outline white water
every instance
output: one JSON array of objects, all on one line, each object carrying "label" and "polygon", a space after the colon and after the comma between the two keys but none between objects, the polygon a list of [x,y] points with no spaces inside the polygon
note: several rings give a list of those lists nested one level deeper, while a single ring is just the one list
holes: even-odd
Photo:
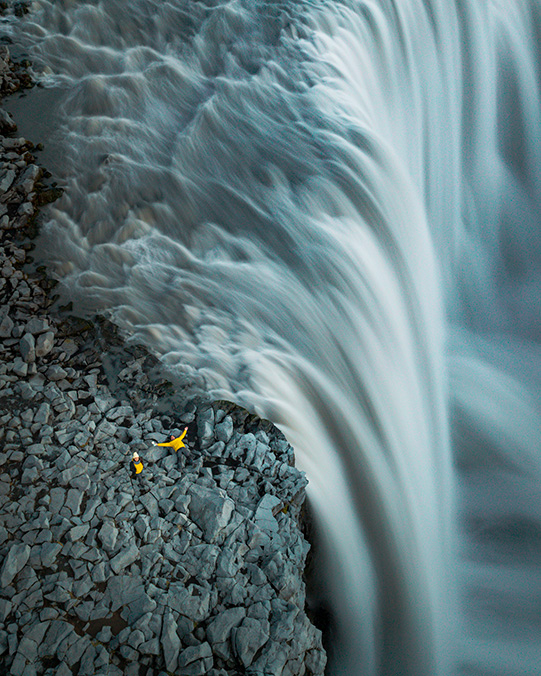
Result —
[{"label": "white water", "polygon": [[161,353],[167,364],[219,395],[229,396],[279,423],[296,448],[298,464],[308,472],[310,499],[317,521],[321,603],[332,609],[329,675],[533,675],[541,672],[541,550],[539,342],[541,300],[539,31],[541,16],[537,0],[400,0],[292,3],[156,1],[40,1],[24,25],[12,27],[47,73],[45,84],[54,91],[49,146],[67,190],[51,211],[42,244],[46,258],[57,263],[67,294],[86,310],[107,309]]}]

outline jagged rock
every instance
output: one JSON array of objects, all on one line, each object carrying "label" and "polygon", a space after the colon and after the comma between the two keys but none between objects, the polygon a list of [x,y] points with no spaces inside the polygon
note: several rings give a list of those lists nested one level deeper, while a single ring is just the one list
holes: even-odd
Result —
[{"label": "jagged rock", "polygon": [[33,191],[35,182],[43,172],[38,165],[30,164],[22,173],[16,183],[16,188],[23,194],[27,195]]},{"label": "jagged rock", "polygon": [[50,353],[54,345],[55,335],[52,331],[47,331],[47,332],[40,334],[37,339],[35,347],[35,355],[39,358],[44,356]]},{"label": "jagged rock", "polygon": [[69,632],[59,645],[57,652],[57,657],[71,667],[80,661],[88,645],[88,639],[85,637],[79,637],[73,632]]},{"label": "jagged rock", "polygon": [[[134,676],[144,669],[148,676],[157,676],[164,666],[180,676],[200,675],[226,676],[228,667],[239,661],[246,673],[297,676],[306,668],[319,676],[326,665],[320,636],[305,617],[302,573],[307,547],[296,524],[307,479],[292,466],[293,449],[267,425],[256,431],[255,418],[229,404],[214,405],[197,400],[182,401],[182,394],[168,390],[156,360],[132,345],[126,352],[113,327],[95,329],[89,321],[75,318],[59,320],[47,313],[47,292],[53,285],[22,270],[30,248],[20,243],[24,219],[13,217],[16,212],[32,215],[41,197],[33,194],[40,172],[24,139],[4,139],[0,152],[8,153],[0,180],[7,190],[0,201],[0,225],[5,246],[0,256],[0,330],[4,366],[0,368],[0,388],[10,414],[0,413],[0,428],[4,447],[0,457],[0,585],[0,669],[25,676],[67,676],[74,670],[82,676]],[[168,432],[196,420],[190,431],[190,446],[204,451],[175,454],[168,447],[150,447],[150,441],[162,441]],[[137,448],[146,467],[139,482],[129,478],[129,456]],[[123,364],[115,378],[109,364]],[[43,659],[60,663],[46,671]]]},{"label": "jagged rock", "polygon": [[18,648],[18,653],[24,657],[26,661],[33,663],[37,657],[38,649],[38,643],[27,635],[25,635],[19,643]]},{"label": "jagged rock", "polygon": [[[58,381],[63,379],[66,377],[67,373],[61,366],[57,365],[52,365],[47,369],[46,374],[47,378],[51,381]],[[37,354],[37,348],[36,351]]]},{"label": "jagged rock", "polygon": [[164,617],[161,638],[161,642],[163,650],[166,667],[168,671],[175,671],[177,667],[181,644],[180,639],[177,633],[177,625],[172,613],[168,612]]},{"label": "jagged rock", "polygon": [[214,659],[210,645],[206,642],[199,645],[189,647],[182,652],[179,656],[178,661],[177,673],[181,676],[202,676],[209,673],[213,666]]},{"label": "jagged rock", "polygon": [[141,496],[140,500],[151,517],[157,517],[159,514],[159,508],[158,501],[151,492]]},{"label": "jagged rock", "polygon": [[242,558],[242,554],[241,547],[237,545],[234,549],[230,544],[230,546],[224,547],[218,558],[215,573],[217,577],[234,578],[241,566]]},{"label": "jagged rock", "polygon": [[0,623],[4,623],[7,617],[10,613],[12,609],[12,604],[9,600],[5,599],[0,599]]},{"label": "jagged rock", "polygon": [[58,514],[61,508],[64,504],[66,497],[66,493],[65,489],[58,487],[53,487],[50,492],[50,501],[49,508],[52,513]]},{"label": "jagged rock", "polygon": [[131,543],[128,547],[117,554],[110,562],[111,567],[116,574],[119,574],[122,570],[136,561],[139,557],[139,550],[135,544]]},{"label": "jagged rock", "polygon": [[105,439],[109,439],[112,437],[114,437],[117,431],[117,426],[107,420],[103,420],[97,427],[94,436],[95,443]]},{"label": "jagged rock", "polygon": [[142,655],[160,655],[160,643],[158,638],[155,637],[139,645],[138,650]]},{"label": "jagged rock", "polygon": [[9,586],[15,577],[24,567],[30,555],[30,547],[26,544],[13,544],[9,550],[0,570],[0,588],[5,588]]},{"label": "jagged rock", "polygon": [[51,543],[47,542],[42,544],[41,549],[41,565],[47,568],[51,567],[55,562],[58,555],[62,549],[62,545],[58,543]]},{"label": "jagged rock", "polygon": [[74,542],[81,539],[85,537],[88,532],[90,527],[89,524],[83,524],[74,527],[69,530],[67,534],[67,538],[70,542]]},{"label": "jagged rock", "polygon": [[[0,128],[2,132],[6,131],[9,132],[13,132],[17,130],[17,126],[11,114],[3,109],[0,109]],[[0,191],[2,190],[0,185]]]},{"label": "jagged rock", "polygon": [[283,504],[281,500],[274,495],[266,494],[260,501],[254,514],[254,521],[258,528],[267,533],[277,533],[279,530],[279,526],[274,514],[274,510],[282,506]]},{"label": "jagged rock", "polygon": [[24,333],[29,333],[35,335],[43,333],[49,329],[49,324],[48,320],[44,318],[32,317],[26,324],[24,328]]},{"label": "jagged rock", "polygon": [[98,537],[100,540],[104,549],[109,552],[114,552],[118,534],[118,530],[113,522],[108,521],[103,524],[98,533]]},{"label": "jagged rock", "polygon": [[129,625],[131,625],[141,617],[150,612],[154,612],[158,604],[144,592],[125,606],[121,614],[125,618]]},{"label": "jagged rock", "polygon": [[66,663],[62,662],[58,667],[56,671],[55,676],[72,676],[73,672],[72,671],[67,665]]},{"label": "jagged rock", "polygon": [[28,370],[28,365],[21,357],[17,357],[14,361],[11,368],[13,373],[18,376],[23,377],[27,376]]},{"label": "jagged rock", "polygon": [[40,659],[47,656],[54,657],[59,646],[67,637],[71,635],[76,639],[76,635],[72,625],[65,621],[61,620],[52,620],[48,630],[42,643],[39,650]]},{"label": "jagged rock", "polygon": [[246,609],[242,606],[227,609],[221,612],[207,627],[207,637],[212,645],[217,644],[224,643],[229,637],[233,628],[237,627],[246,616]]},{"label": "jagged rock", "polygon": [[210,445],[214,437],[214,408],[209,407],[197,413],[197,426],[200,443],[200,447],[204,449]]},{"label": "jagged rock", "polygon": [[13,321],[9,315],[5,315],[0,323],[0,338],[8,338],[11,336],[14,325]]},{"label": "jagged rock", "polygon": [[81,658],[78,672],[78,676],[95,676],[94,664],[97,654],[96,648],[91,644],[89,639],[87,639],[86,642],[87,643],[86,648]]},{"label": "jagged rock", "polygon": [[0,179],[0,193],[3,194],[7,192],[11,187],[16,177],[16,172],[12,169],[8,169],[4,171]]},{"label": "jagged rock", "polygon": [[[59,483],[64,486],[72,482],[73,479],[85,473],[87,468],[87,465],[81,461],[76,461],[70,464],[67,468],[60,473],[59,478]],[[67,439],[64,437],[64,444],[66,443]],[[72,437],[72,433],[69,433],[69,436]],[[63,437],[60,437],[59,440],[60,441]]]},{"label": "jagged rock", "polygon": [[167,596],[167,603],[168,607],[189,618],[196,622],[200,622],[208,617],[210,604],[210,595],[208,590],[198,586],[192,585],[188,588],[178,583],[171,583]]},{"label": "jagged rock", "polygon": [[215,431],[215,435],[217,439],[225,444],[229,442],[233,434],[233,428],[234,430],[233,422],[230,416],[226,416],[220,424],[216,425]]},{"label": "jagged rock", "polygon": [[19,344],[20,348],[21,355],[24,361],[28,363],[35,361],[36,355],[36,348],[34,336],[30,333],[26,333],[20,340]]},{"label": "jagged rock", "polygon": [[82,491],[75,489],[69,489],[66,496],[65,505],[70,511],[72,515],[78,515],[80,512],[83,495]]},{"label": "jagged rock", "polygon": [[233,642],[235,653],[246,668],[251,665],[254,657],[258,651],[269,640],[269,635],[262,623],[255,619],[247,617],[243,621],[239,628],[233,629]]},{"label": "jagged rock", "polygon": [[190,516],[202,530],[206,541],[212,543],[218,534],[228,523],[234,511],[234,503],[222,489],[212,489],[197,485],[190,486],[189,493],[191,497],[191,501],[189,506]]},{"label": "jagged rock", "polygon": [[50,418],[51,412],[51,407],[47,402],[43,402],[40,406],[36,413],[34,417],[34,423],[46,424]]}]

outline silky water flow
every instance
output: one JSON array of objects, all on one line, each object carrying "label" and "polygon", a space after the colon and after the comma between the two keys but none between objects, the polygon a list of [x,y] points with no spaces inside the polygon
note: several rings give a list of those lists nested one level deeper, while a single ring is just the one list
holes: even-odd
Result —
[{"label": "silky water flow", "polygon": [[316,543],[310,604],[325,611],[330,676],[518,676],[539,675],[541,638],[540,359],[540,153],[539,42],[541,15],[538,0],[359,0],[294,2],[153,0],[38,1],[24,19],[2,25],[29,53],[45,85],[22,101],[22,113],[46,134],[47,160],[66,192],[47,212],[39,252],[61,277],[63,294],[87,312],[104,311],[156,351],[174,372],[198,388],[235,400],[279,424],[295,447],[299,467],[307,472]]}]

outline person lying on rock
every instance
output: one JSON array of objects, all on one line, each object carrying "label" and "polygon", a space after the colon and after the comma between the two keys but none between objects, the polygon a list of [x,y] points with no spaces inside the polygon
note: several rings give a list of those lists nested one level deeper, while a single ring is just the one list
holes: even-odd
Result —
[{"label": "person lying on rock", "polygon": [[132,456],[132,460],[130,464],[131,474],[132,477],[136,477],[136,476],[141,474],[143,469],[143,464],[141,459],[137,452],[134,452]]},{"label": "person lying on rock", "polygon": [[165,446],[167,447],[172,446],[176,453],[180,448],[187,447],[183,440],[187,432],[188,428],[189,427],[185,427],[181,435],[175,438],[175,436],[171,434],[171,440],[168,442],[159,443],[153,442],[153,445],[158,446]]}]

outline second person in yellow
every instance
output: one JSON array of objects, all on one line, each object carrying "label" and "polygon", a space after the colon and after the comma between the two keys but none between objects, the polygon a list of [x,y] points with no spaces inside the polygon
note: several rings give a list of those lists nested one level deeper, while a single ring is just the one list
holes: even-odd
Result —
[{"label": "second person in yellow", "polygon": [[189,427],[185,427],[185,428],[181,435],[175,438],[175,436],[171,434],[171,441],[168,442],[158,443],[153,442],[154,445],[158,446],[173,447],[176,453],[180,448],[187,447],[183,440],[187,432],[188,428]]}]

